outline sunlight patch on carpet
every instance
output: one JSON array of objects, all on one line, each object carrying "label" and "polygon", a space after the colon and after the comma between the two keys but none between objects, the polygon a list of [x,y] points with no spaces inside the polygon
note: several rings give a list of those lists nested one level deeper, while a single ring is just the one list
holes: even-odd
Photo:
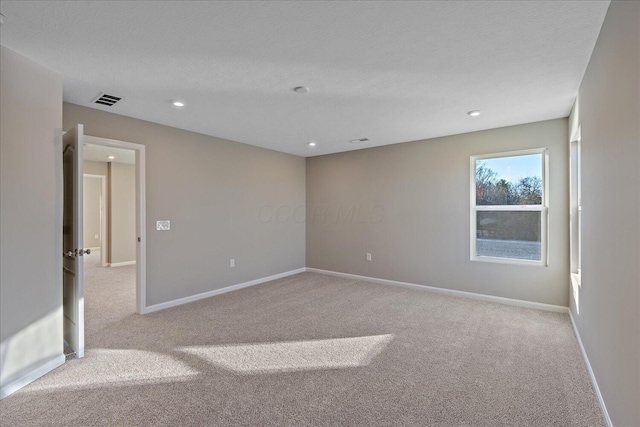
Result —
[{"label": "sunlight patch on carpet", "polygon": [[[169,355],[155,352],[129,349],[92,349],[86,353],[85,358],[73,360],[62,366],[68,371],[62,376],[50,377],[46,376],[33,383],[29,390],[35,392],[69,388],[78,389],[155,384],[190,380],[200,372]],[[57,381],[64,377],[64,382]]]},{"label": "sunlight patch on carpet", "polygon": [[177,350],[199,357],[215,366],[243,374],[271,373],[328,369],[360,367],[368,365],[374,357],[381,353],[393,338],[392,334],[383,335],[347,338],[269,343],[214,346],[200,346],[184,347]]}]

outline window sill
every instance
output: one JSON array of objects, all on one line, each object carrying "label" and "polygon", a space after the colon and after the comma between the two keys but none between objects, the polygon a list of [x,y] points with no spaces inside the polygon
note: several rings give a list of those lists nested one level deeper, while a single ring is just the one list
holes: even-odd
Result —
[{"label": "window sill", "polygon": [[470,261],[476,261],[483,262],[504,264],[515,265],[537,266],[540,267],[547,267],[546,263],[542,261],[529,260],[512,258],[491,257],[483,256],[472,256]]}]

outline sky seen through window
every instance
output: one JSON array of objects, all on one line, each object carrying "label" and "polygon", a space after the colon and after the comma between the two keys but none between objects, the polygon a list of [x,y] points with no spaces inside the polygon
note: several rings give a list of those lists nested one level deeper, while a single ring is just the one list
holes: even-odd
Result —
[{"label": "sky seen through window", "polygon": [[488,168],[497,173],[496,180],[503,179],[512,182],[517,182],[520,178],[529,177],[535,177],[542,178],[542,154],[532,154],[530,155],[525,155],[505,157],[477,160],[476,167],[483,164]]}]

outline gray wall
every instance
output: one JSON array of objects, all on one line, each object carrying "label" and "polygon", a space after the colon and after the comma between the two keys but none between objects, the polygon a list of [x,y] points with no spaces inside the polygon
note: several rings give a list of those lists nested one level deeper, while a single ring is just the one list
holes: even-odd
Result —
[{"label": "gray wall", "polygon": [[108,257],[110,248],[109,245],[109,203],[109,179],[108,162],[89,161],[85,160],[83,163],[83,173],[85,174],[100,175],[105,177],[106,195],[104,196],[106,223],[106,227],[104,239],[103,246],[104,246],[105,254],[101,254],[101,258],[106,263],[110,262]]},{"label": "gray wall", "polygon": [[580,123],[582,138],[582,228],[582,282],[578,296],[579,312],[572,297],[571,309],[585,349],[610,416],[615,426],[640,426],[640,253],[640,43],[640,3],[612,1],[584,78],[571,117],[571,127],[576,128]]},{"label": "gray wall", "polygon": [[4,47],[0,47],[0,290],[0,383],[2,387],[38,368],[63,356],[62,315],[62,252],[62,185],[56,170],[62,166],[60,131],[62,124],[62,79],[60,75],[37,64]]},{"label": "gray wall", "polygon": [[[569,279],[568,172],[567,119],[549,121],[317,157],[307,158],[307,267],[322,269],[451,289],[558,305],[568,306]],[[548,146],[550,155],[549,267],[470,262],[470,156]],[[364,255],[372,252],[372,262],[367,262]]]},{"label": "gray wall", "polygon": [[[85,134],[146,145],[147,291],[147,304],[152,305],[304,267],[305,263],[305,220],[268,215],[274,208],[303,206],[305,201],[305,159],[298,157],[113,114],[64,103],[64,130],[80,123],[85,125]],[[171,231],[161,232],[155,230],[156,220],[171,220]],[[236,259],[236,268],[229,268],[230,258]]]},{"label": "gray wall", "polygon": [[99,178],[85,176],[83,180],[83,248],[99,248],[101,243],[101,220],[100,203],[102,195],[102,180]]},{"label": "gray wall", "polygon": [[110,250],[109,263],[115,263],[136,261],[136,214],[135,198],[136,194],[135,179],[135,165],[110,162],[109,167],[110,208],[109,223],[109,236]]},{"label": "gray wall", "polygon": [[108,174],[108,162],[101,162],[84,160],[83,165],[83,174],[101,175],[106,177]]}]

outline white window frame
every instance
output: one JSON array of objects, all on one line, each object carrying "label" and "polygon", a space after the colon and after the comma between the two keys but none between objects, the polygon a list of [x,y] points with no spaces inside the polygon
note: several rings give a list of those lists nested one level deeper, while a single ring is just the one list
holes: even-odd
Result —
[{"label": "white window frame", "polygon": [[581,251],[582,218],[581,170],[581,127],[578,126],[576,133],[570,140],[570,203],[571,215],[570,213],[571,268],[572,280],[580,286],[581,282],[582,250]]},{"label": "white window frame", "polygon": [[[494,263],[536,266],[548,266],[548,182],[548,164],[549,160],[548,149],[546,148],[540,148],[498,153],[493,153],[471,156],[470,161],[470,256],[471,261],[477,261]],[[528,155],[541,154],[542,168],[542,205],[476,205],[476,162],[479,160]],[[536,211],[541,213],[541,260],[529,260],[513,258],[478,256],[476,251],[477,229],[477,211],[513,211],[517,212],[528,211]]]}]

